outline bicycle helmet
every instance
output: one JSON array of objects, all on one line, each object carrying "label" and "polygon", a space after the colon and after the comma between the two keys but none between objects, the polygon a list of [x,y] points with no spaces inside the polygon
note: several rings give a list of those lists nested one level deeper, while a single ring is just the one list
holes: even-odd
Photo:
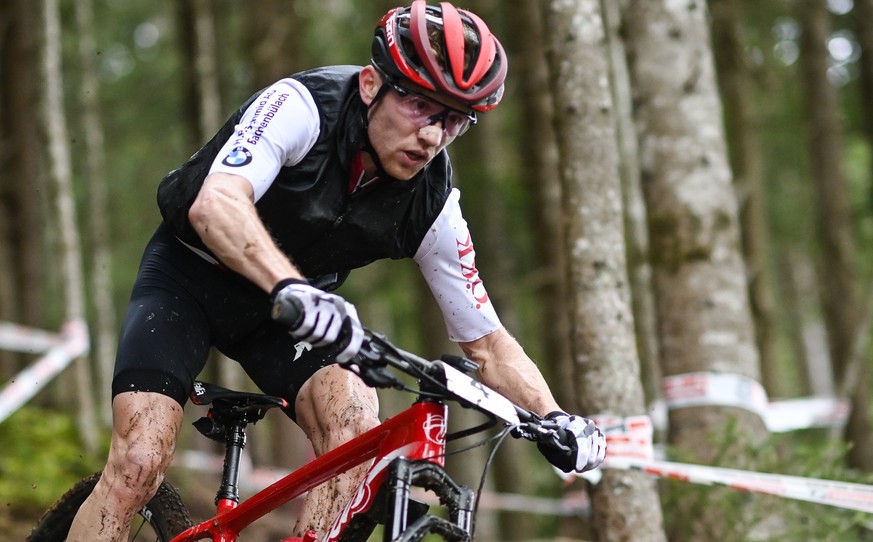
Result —
[{"label": "bicycle helmet", "polygon": [[410,83],[454,100],[476,111],[484,112],[494,108],[502,98],[507,70],[507,59],[502,45],[478,16],[468,11],[459,9],[447,2],[442,2],[437,6],[428,6],[424,0],[415,0],[410,7],[396,8],[388,12],[376,27],[372,44],[372,64],[392,82],[398,84]]}]

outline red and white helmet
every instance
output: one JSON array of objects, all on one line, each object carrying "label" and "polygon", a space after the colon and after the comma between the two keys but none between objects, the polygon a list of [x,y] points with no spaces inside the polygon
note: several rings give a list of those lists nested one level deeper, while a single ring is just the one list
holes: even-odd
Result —
[{"label": "red and white helmet", "polygon": [[382,18],[376,28],[372,46],[372,61],[375,67],[395,83],[402,85],[407,82],[455,100],[476,111],[485,112],[495,107],[502,98],[507,70],[507,60],[503,47],[481,18],[471,12],[457,8],[448,2],[442,2],[437,6],[428,6],[424,0],[415,0],[410,7],[392,9]]}]

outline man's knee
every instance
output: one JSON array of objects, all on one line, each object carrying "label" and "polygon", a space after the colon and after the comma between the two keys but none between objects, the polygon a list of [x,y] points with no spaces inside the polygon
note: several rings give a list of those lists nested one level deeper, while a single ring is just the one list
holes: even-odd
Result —
[{"label": "man's knee", "polygon": [[111,458],[104,469],[100,481],[110,501],[124,508],[141,505],[154,495],[163,480],[166,469],[164,465],[168,464],[169,460],[161,460],[162,450],[133,447],[123,453]]},{"label": "man's knee", "polygon": [[333,423],[329,424],[330,433],[329,437],[333,446],[338,446],[360,435],[377,426],[380,422],[372,404],[367,402],[354,401],[337,412],[329,411],[325,414]]},{"label": "man's knee", "polygon": [[156,394],[125,394],[117,396],[114,402],[114,423],[112,443],[108,461],[101,480],[104,490],[122,505],[140,504],[156,492],[171,462],[177,433],[182,419],[181,406],[170,398]]},{"label": "man's knee", "polygon": [[323,453],[338,446],[375,427],[380,423],[378,416],[378,398],[374,389],[367,386],[355,375],[337,366],[330,366],[321,370],[306,383],[297,398],[296,407],[298,422],[313,444],[317,453]]}]

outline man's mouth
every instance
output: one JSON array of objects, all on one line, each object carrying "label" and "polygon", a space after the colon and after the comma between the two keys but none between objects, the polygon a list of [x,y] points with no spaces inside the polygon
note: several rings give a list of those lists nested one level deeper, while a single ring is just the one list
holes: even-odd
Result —
[{"label": "man's mouth", "polygon": [[409,158],[413,161],[418,162],[423,161],[427,161],[429,157],[429,153],[422,151],[412,151],[408,150],[403,152],[407,155],[408,159]]}]

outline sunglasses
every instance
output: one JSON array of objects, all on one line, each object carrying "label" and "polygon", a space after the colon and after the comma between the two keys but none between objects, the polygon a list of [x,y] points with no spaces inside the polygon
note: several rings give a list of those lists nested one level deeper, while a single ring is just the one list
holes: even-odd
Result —
[{"label": "sunglasses", "polygon": [[471,125],[476,123],[477,119],[474,113],[466,113],[449,107],[432,99],[390,82],[390,87],[399,97],[398,108],[403,114],[420,128],[442,122],[442,130],[446,136],[453,138],[465,133]]}]

